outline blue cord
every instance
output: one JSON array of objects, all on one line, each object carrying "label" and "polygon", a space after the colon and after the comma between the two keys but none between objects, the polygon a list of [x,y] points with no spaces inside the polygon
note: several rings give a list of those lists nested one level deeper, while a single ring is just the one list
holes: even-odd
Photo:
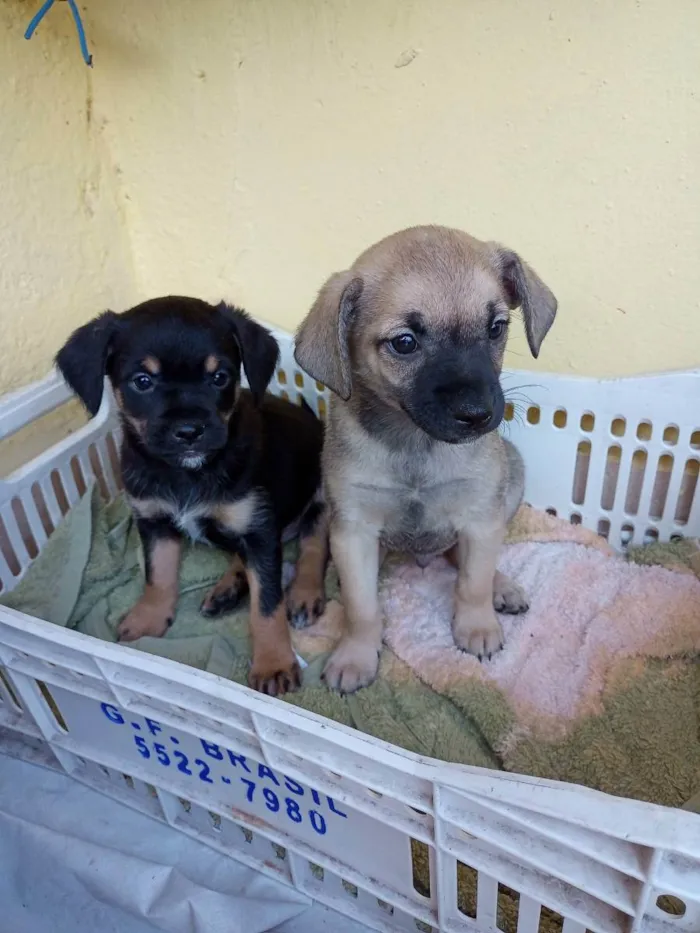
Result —
[{"label": "blue cord", "polygon": [[[92,65],[92,57],[89,51],[83,25],[79,11],[77,6],[75,0],[67,0],[75,22],[82,56],[86,64],[91,67]],[[56,0],[46,0],[31,20],[25,32],[25,39],[31,39],[40,23],[53,5]]]}]

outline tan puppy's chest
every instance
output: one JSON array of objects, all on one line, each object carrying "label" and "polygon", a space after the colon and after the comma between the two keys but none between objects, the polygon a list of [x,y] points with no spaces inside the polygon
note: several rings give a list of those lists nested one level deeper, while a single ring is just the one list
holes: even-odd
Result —
[{"label": "tan puppy's chest", "polygon": [[[486,482],[479,467],[482,457],[475,444],[471,451],[439,448],[407,463],[406,459],[393,456],[378,446],[370,452],[365,442],[361,456],[346,462],[343,468],[328,477],[327,490],[333,512],[344,521],[368,525],[377,533],[381,544],[388,549],[422,555],[431,555],[447,550],[456,542],[459,532],[484,509],[492,509],[498,486],[498,471],[492,468]],[[435,475],[443,477],[440,482],[430,481]],[[470,461],[471,470],[465,470],[465,459]]]}]

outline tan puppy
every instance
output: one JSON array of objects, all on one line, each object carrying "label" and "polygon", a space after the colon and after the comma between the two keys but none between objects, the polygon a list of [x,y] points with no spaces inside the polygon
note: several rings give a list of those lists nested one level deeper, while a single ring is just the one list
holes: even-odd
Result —
[{"label": "tan puppy", "polygon": [[377,590],[381,548],[413,553],[421,563],[444,552],[458,568],[453,627],[456,645],[482,658],[502,648],[503,632],[494,610],[517,613],[529,608],[524,592],[495,569],[507,525],[521,502],[524,478],[522,461],[515,448],[496,431],[506,407],[499,380],[511,311],[520,306],[531,351],[535,358],[556,314],[557,302],[550,290],[516,254],[494,243],[483,243],[460,231],[439,227],[417,227],[391,235],[362,254],[350,269],[328,279],[297,335],[295,357],[302,369],[333,391],[323,456],[324,487],[330,514],[331,550],[339,575],[346,615],[346,630],[323,675],[330,688],[349,693],[372,682],[377,672],[382,630]]}]

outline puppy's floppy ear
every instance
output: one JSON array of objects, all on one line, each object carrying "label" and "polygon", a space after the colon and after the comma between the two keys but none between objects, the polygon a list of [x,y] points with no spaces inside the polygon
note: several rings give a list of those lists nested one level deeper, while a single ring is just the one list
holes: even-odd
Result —
[{"label": "puppy's floppy ear", "polygon": [[304,371],[345,400],[349,399],[351,392],[351,377],[348,338],[353,317],[363,289],[363,280],[350,271],[335,274],[325,283],[309,313],[297,331],[294,355],[297,362]]},{"label": "puppy's floppy ear", "polygon": [[236,340],[240,349],[243,365],[249,386],[255,403],[259,404],[275,371],[279,357],[279,347],[277,341],[267,329],[250,318],[245,311],[222,302],[219,306],[219,311],[234,328]]},{"label": "puppy's floppy ear", "polygon": [[530,266],[523,262],[517,254],[510,250],[497,246],[495,260],[503,282],[511,309],[521,307],[528,343],[533,357],[537,358],[542,343],[554,320],[558,305],[557,300],[551,291]]},{"label": "puppy's floppy ear", "polygon": [[91,416],[96,415],[101,405],[105,378],[112,342],[118,330],[120,320],[118,315],[111,311],[107,311],[74,331],[55,359],[56,365],[67,383],[84,404]]}]

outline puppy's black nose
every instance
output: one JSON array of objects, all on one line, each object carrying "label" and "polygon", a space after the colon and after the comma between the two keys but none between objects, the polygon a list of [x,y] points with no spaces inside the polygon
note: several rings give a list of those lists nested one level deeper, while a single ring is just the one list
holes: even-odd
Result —
[{"label": "puppy's black nose", "polygon": [[188,422],[177,425],[173,430],[173,435],[176,440],[184,444],[190,444],[200,439],[204,432],[204,425],[199,422]]},{"label": "puppy's black nose", "polygon": [[493,416],[493,411],[489,408],[478,406],[469,406],[454,412],[454,418],[461,424],[470,429],[477,430],[485,428],[489,423]]}]

